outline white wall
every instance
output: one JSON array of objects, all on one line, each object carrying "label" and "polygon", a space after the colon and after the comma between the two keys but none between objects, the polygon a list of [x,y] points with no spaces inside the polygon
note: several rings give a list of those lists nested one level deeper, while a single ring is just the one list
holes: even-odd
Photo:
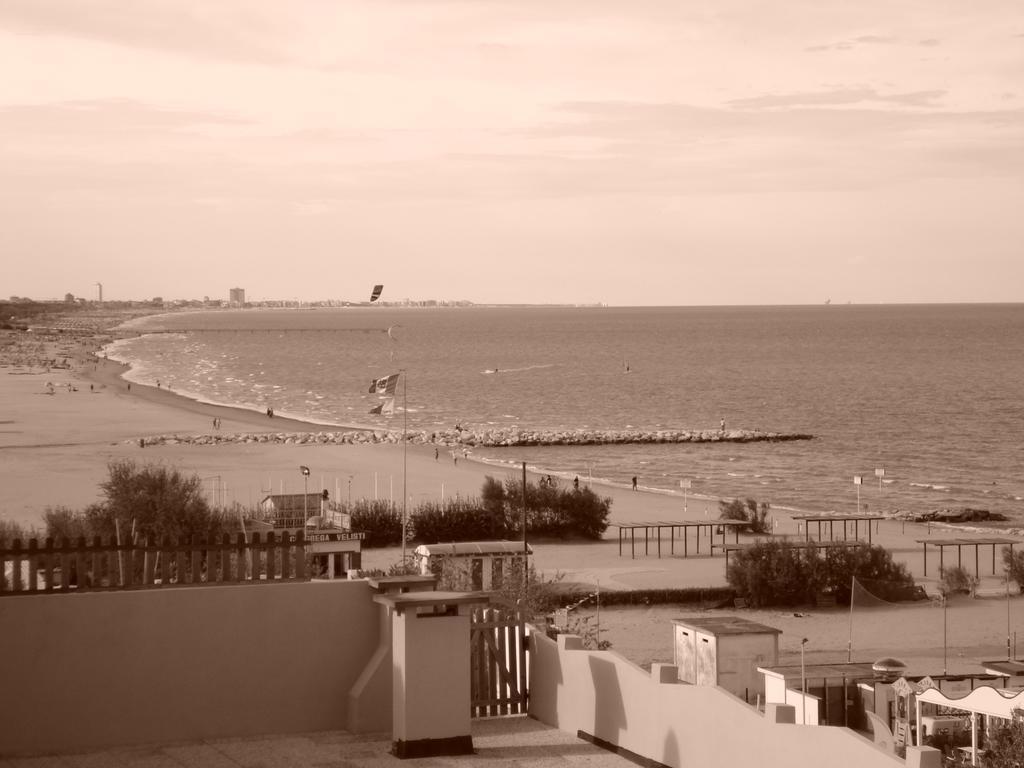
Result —
[{"label": "white wall", "polygon": [[6,597],[0,600],[0,756],[79,750],[117,745],[345,728],[347,694],[379,643],[378,610],[366,581],[313,582]]},{"label": "white wall", "polygon": [[537,633],[532,633],[530,715],[571,734],[581,731],[645,757],[676,768],[720,765],[724,766],[773,768],[892,768],[903,765],[902,761],[879,751],[870,741],[844,728],[773,724],[766,721],[759,713],[720,688],[655,682],[650,675],[613,652],[559,649],[574,638],[561,636],[557,643]]}]

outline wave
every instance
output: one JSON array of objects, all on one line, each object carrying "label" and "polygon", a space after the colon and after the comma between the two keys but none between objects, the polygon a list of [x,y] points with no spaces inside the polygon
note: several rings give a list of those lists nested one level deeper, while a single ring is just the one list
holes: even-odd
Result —
[{"label": "wave", "polygon": [[501,373],[506,373],[523,372],[531,370],[544,369],[554,367],[556,364],[538,364],[521,367],[485,369],[480,373],[486,375],[491,375]]}]

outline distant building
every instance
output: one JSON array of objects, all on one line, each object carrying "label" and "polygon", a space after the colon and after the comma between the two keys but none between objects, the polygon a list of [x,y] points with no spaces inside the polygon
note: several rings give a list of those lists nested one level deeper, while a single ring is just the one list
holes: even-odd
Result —
[{"label": "distant building", "polygon": [[245,303],[245,288],[233,288],[229,290],[229,301],[232,306],[243,306]]}]

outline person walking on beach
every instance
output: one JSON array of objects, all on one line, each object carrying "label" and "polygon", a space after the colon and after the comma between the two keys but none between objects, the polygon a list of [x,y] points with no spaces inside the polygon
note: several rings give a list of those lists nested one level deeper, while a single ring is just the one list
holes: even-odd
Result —
[{"label": "person walking on beach", "polygon": [[575,491],[579,491],[579,480],[578,476],[574,476],[573,486]]},{"label": "person walking on beach", "polygon": [[637,484],[638,480],[637,476],[633,476],[632,479],[632,490],[635,491],[637,490]]},{"label": "person walking on beach", "polygon": [[438,461],[439,457],[439,450],[436,446],[435,448],[435,462]]},{"label": "person walking on beach", "polygon": [[721,420],[720,418],[720,432],[724,432],[726,427],[725,420],[723,417]]}]

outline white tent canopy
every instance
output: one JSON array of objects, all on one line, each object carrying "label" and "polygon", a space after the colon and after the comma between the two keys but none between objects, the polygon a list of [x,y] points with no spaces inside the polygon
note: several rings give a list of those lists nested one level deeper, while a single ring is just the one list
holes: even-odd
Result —
[{"label": "white tent canopy", "polygon": [[950,696],[933,687],[927,689],[918,694],[918,701],[922,703],[930,703],[963,710],[970,712],[1008,719],[1012,719],[1012,711],[1016,709],[1024,710],[1024,688],[995,688],[988,686],[981,686],[960,697]]}]

